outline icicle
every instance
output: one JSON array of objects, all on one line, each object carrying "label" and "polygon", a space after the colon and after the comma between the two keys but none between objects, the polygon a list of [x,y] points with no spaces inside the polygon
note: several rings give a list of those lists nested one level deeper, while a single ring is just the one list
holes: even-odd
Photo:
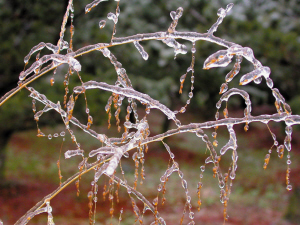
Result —
[{"label": "icicle", "polygon": [[139,43],[138,41],[134,41],[134,44],[137,49],[141,55],[144,60],[147,60],[149,56],[148,54],[144,49]]},{"label": "icicle", "polygon": [[282,96],[277,88],[273,88],[275,89],[272,89],[272,93],[275,98],[278,102],[285,103],[285,98]]},{"label": "icicle", "polygon": [[240,64],[242,60],[242,56],[238,55],[236,57],[236,63],[234,65],[233,69],[227,74],[225,78],[226,82],[230,82],[239,72],[241,67],[240,68]]},{"label": "icicle", "polygon": [[235,151],[237,147],[237,142],[235,132],[232,125],[227,125],[227,128],[229,132],[230,136],[230,138],[227,144],[221,148],[220,153],[222,155],[224,155],[228,149],[231,149]]}]

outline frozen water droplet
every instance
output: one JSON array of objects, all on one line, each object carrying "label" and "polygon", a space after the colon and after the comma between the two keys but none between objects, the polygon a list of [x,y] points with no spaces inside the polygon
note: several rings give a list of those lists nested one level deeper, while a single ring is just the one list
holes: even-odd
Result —
[{"label": "frozen water droplet", "polygon": [[49,141],[50,140],[52,139],[52,135],[50,133],[48,136]]},{"label": "frozen water droplet", "polygon": [[106,24],[106,20],[101,20],[99,23],[99,27],[100,29],[104,28]]},{"label": "frozen water droplet", "polygon": [[54,133],[53,137],[58,137],[59,136],[58,133]]},{"label": "frozen water droplet", "polygon": [[222,8],[220,8],[217,13],[218,16],[221,17],[225,17],[226,15],[226,11]]},{"label": "frozen water droplet", "polygon": [[218,141],[216,140],[214,140],[213,144],[216,148],[218,145]]},{"label": "frozen water droplet", "polygon": [[215,119],[218,120],[219,118],[219,112],[217,111],[215,115]]},{"label": "frozen water droplet", "polygon": [[107,17],[108,19],[113,21],[115,25],[116,23],[117,25],[118,19],[118,18],[115,14],[110,12],[111,13],[108,13]]},{"label": "frozen water droplet", "polygon": [[159,184],[157,190],[160,192],[162,190],[162,186],[163,185]]},{"label": "frozen water droplet", "polygon": [[287,185],[286,189],[289,191],[293,190],[292,189],[292,185]]},{"label": "frozen water droplet", "polygon": [[181,183],[182,181],[182,186],[186,191],[187,187],[187,181],[184,179],[182,179]]},{"label": "frozen water droplet", "polygon": [[266,81],[268,87],[272,89],[273,87],[273,82],[271,78],[267,78]]},{"label": "frozen water droplet", "polygon": [[55,82],[54,78],[53,77],[50,79],[50,83],[52,87]]},{"label": "frozen water droplet", "polygon": [[255,79],[254,80],[254,81],[256,84],[260,84],[262,80],[262,77],[261,76]]},{"label": "frozen water droplet", "polygon": [[205,171],[205,166],[203,164],[200,168],[202,173],[203,172]]},{"label": "frozen water droplet", "polygon": [[194,53],[196,52],[196,48],[194,47],[192,47],[191,52]]},{"label": "frozen water droplet", "polygon": [[157,206],[158,202],[158,197],[154,198],[153,202],[152,202],[154,206]]},{"label": "frozen water droplet", "polygon": [[198,128],[196,132],[196,135],[199,137],[203,137],[204,135],[204,131],[200,128]]},{"label": "frozen water droplet", "polygon": [[292,133],[292,126],[286,126],[285,131],[285,132],[287,135],[291,135]]},{"label": "frozen water droplet", "polygon": [[223,83],[220,88],[220,90],[219,94],[221,94],[227,91],[228,90],[228,86],[227,83]]},{"label": "frozen water droplet", "polygon": [[177,119],[176,118],[175,123],[178,127],[182,125],[181,124],[180,120]]},{"label": "frozen water droplet", "polygon": [[170,14],[171,19],[174,20],[175,20],[176,14],[176,12],[175,11],[171,11]]}]

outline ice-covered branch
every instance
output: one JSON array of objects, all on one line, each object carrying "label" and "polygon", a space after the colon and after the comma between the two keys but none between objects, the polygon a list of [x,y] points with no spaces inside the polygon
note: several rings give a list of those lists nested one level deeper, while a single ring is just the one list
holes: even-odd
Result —
[{"label": "ice-covered branch", "polygon": [[78,86],[74,88],[74,93],[81,93],[85,90],[90,89],[100,89],[108,91],[125,96],[129,98],[135,99],[139,101],[143,104],[147,104],[150,108],[156,108],[162,111],[168,118],[173,120],[177,123],[177,120],[174,112],[169,109],[158,101],[153,99],[148,95],[137,91],[131,88],[123,88],[105,83],[104,82],[88,81],[90,82],[83,83],[83,85],[82,86]]}]

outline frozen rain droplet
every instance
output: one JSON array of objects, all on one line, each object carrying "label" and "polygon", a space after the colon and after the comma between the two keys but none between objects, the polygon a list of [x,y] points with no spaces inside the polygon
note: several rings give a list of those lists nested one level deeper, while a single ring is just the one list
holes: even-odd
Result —
[{"label": "frozen rain droplet", "polygon": [[218,16],[221,17],[225,17],[226,15],[226,11],[222,8],[220,8],[217,13]]},{"label": "frozen rain droplet", "polygon": [[184,179],[182,179],[181,183],[182,181],[182,186],[186,191],[187,189],[187,181]]},{"label": "frozen rain droplet", "polygon": [[222,94],[228,90],[228,86],[227,83],[223,83],[220,88],[220,90],[219,94]]},{"label": "frozen rain droplet", "polygon": [[115,25],[116,23],[117,25],[118,19],[118,18],[115,14],[110,12],[111,13],[108,13],[107,17],[108,19],[113,21]]},{"label": "frozen rain droplet", "polygon": [[287,185],[286,189],[289,191],[293,190],[292,189],[292,185]]},{"label": "frozen rain droplet", "polygon": [[48,136],[49,141],[50,140],[52,139],[52,135],[50,133]]},{"label": "frozen rain droplet", "polygon": [[157,190],[160,192],[162,190],[162,186],[163,185],[159,184]]},{"label": "frozen rain droplet", "polygon": [[202,173],[203,172],[205,171],[205,166],[203,164],[200,168]]},{"label": "frozen rain droplet", "polygon": [[266,81],[267,85],[269,88],[273,88],[273,82],[271,78],[267,78]]},{"label": "frozen rain droplet", "polygon": [[157,197],[155,198],[154,198],[153,202],[152,202],[155,207],[158,203],[158,197]]},{"label": "frozen rain droplet", "polygon": [[106,24],[106,20],[101,20],[99,23],[99,25],[100,29],[104,28]]},{"label": "frozen rain droplet", "polygon": [[192,53],[195,53],[196,52],[196,48],[193,46],[191,50]]}]

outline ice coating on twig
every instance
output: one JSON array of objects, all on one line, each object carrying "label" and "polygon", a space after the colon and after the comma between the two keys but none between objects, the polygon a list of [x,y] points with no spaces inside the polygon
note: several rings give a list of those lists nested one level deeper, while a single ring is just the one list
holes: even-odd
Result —
[{"label": "ice coating on twig", "polygon": [[[56,104],[47,99],[47,98],[45,95],[41,94],[33,88],[32,87],[28,87],[28,89],[31,93],[29,96],[44,104],[44,105],[49,106],[56,111],[64,118],[68,117],[67,116],[67,113],[61,108],[60,104]],[[110,140],[107,136],[103,134],[99,134],[93,130],[91,129],[87,129],[87,127],[79,122],[75,117],[72,117],[69,121],[93,137],[108,145],[109,146],[111,145]],[[37,116],[39,115],[35,115],[35,117]]]},{"label": "ice coating on twig", "polygon": [[24,80],[29,74],[33,72],[44,64],[50,60],[51,60],[56,63],[67,63],[72,68],[76,71],[81,71],[81,65],[78,60],[74,59],[75,58],[68,54],[66,55],[56,54],[52,54],[50,55],[46,55],[41,58],[37,61],[32,64],[30,68],[29,68],[25,71],[23,71],[20,73],[19,80]]},{"label": "ice coating on twig", "polygon": [[242,76],[240,80],[240,85],[245,85],[256,79],[261,78],[259,77],[263,76],[267,79],[269,78],[270,72],[271,72],[269,67],[260,67]]},{"label": "ice coating on twig", "polygon": [[180,7],[175,11],[177,12],[173,11],[170,14],[170,15],[173,21],[168,29],[168,33],[172,33],[174,32],[176,27],[178,23],[179,18],[181,17],[183,12],[183,8],[181,7]]},{"label": "ice coating on twig", "polygon": [[[45,47],[46,47],[54,53],[58,53],[57,52],[59,48],[59,47],[54,45],[50,43],[46,43],[42,42],[32,48],[27,56],[25,56],[24,61],[24,63],[28,63],[29,60],[32,54],[43,49]],[[67,48],[68,45],[64,45],[64,48]]]},{"label": "ice coating on twig", "polygon": [[161,182],[165,182],[168,177],[171,176],[172,173],[179,170],[179,166],[177,162],[174,162],[170,168],[166,170],[164,174],[160,179]]},{"label": "ice coating on twig", "polygon": [[221,97],[219,101],[217,102],[216,107],[218,109],[220,109],[221,105],[222,102],[224,101],[228,101],[228,100],[232,95],[236,95],[237,94],[243,97],[245,101],[246,107],[247,105],[245,112],[245,117],[246,115],[249,116],[250,114],[252,109],[251,108],[251,101],[249,95],[246,91],[235,88],[232,88],[224,93]]},{"label": "ice coating on twig", "polygon": [[228,50],[220,50],[218,51],[207,58],[204,63],[203,69],[209,69],[215,67],[225,67],[231,62],[231,58],[234,56],[232,54],[228,54]]},{"label": "ice coating on twig", "polygon": [[85,9],[85,13],[87,13],[93,8],[97,6],[100,2],[106,1],[108,0],[94,0],[93,2],[86,5]]},{"label": "ice coating on twig", "polygon": [[59,48],[57,52],[54,52],[58,54],[60,51],[61,50],[65,48],[68,48],[69,46],[67,42],[63,40],[66,29],[65,30],[66,25],[69,15],[70,11],[72,12],[74,11],[73,0],[69,0],[67,8],[65,14],[63,18],[63,21],[61,26],[60,37],[57,43],[58,48]]},{"label": "ice coating on twig", "polygon": [[227,125],[227,128],[229,132],[230,137],[228,143],[224,146],[221,148],[220,153],[222,155],[224,155],[227,151],[227,150],[231,149],[235,151],[237,148],[237,141],[235,133],[232,125]]},{"label": "ice coating on twig", "polygon": [[225,17],[229,11],[230,11],[234,4],[232,3],[231,3],[227,5],[226,9],[220,8],[217,13],[217,14],[219,17],[216,23],[212,25],[212,26],[208,31],[207,33],[211,35],[215,32],[216,32],[216,31],[218,27],[222,22]]},{"label": "ice coating on twig", "polygon": [[[150,108],[156,108],[162,111],[168,118],[174,120],[175,122],[176,118],[175,113],[169,109],[164,105],[160,103],[156,100],[152,99],[149,95],[138,92],[131,88],[123,88],[107,84],[103,82],[90,81],[85,83],[84,82],[83,87],[86,89],[94,89],[96,88],[108,91],[126,96],[126,97],[135,99],[141,102],[141,103],[148,104]],[[78,90],[79,87],[75,87],[73,91],[75,92],[73,93],[80,93]]]},{"label": "ice coating on twig", "polygon": [[167,39],[163,39],[162,42],[166,44],[170,47],[174,48],[175,58],[176,56],[176,55],[180,53],[181,54],[186,54],[187,52],[187,47],[185,45],[181,44],[178,42],[173,38],[165,38]]},{"label": "ice coating on twig", "polygon": [[113,154],[114,152],[112,147],[103,147],[99,148],[95,150],[93,150],[89,153],[89,157],[94,157],[95,155],[102,154]]},{"label": "ice coating on twig", "polygon": [[83,156],[84,151],[79,149],[75,150],[67,150],[64,155],[65,155],[66,160],[68,158],[70,158],[74,156],[79,155]]}]

